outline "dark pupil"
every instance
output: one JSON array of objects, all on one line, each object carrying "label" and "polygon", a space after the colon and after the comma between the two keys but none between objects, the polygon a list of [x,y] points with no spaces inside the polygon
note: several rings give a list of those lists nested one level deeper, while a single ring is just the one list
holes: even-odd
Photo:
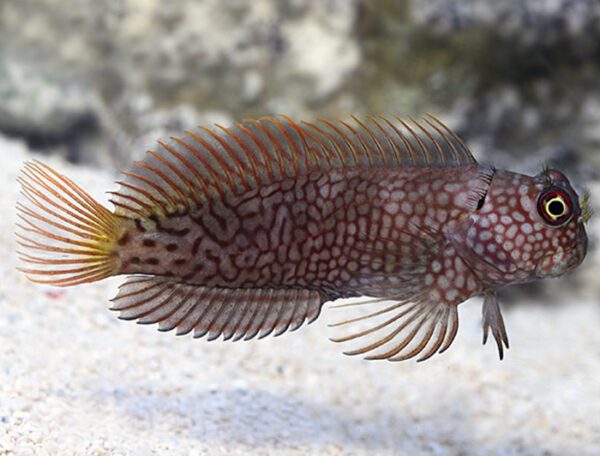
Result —
[{"label": "dark pupil", "polygon": [[553,201],[549,204],[548,208],[550,213],[555,216],[559,216],[563,214],[564,208],[563,203],[559,201]]}]

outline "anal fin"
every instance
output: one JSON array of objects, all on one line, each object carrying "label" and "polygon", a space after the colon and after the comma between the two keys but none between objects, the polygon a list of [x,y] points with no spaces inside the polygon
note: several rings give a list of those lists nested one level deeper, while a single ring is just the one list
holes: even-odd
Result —
[{"label": "anal fin", "polygon": [[306,322],[310,323],[318,317],[322,303],[321,295],[315,290],[297,289],[210,288],[182,282],[159,276],[131,276],[120,287],[117,296],[112,299],[113,305],[110,310],[120,311],[119,319],[136,320],[141,324],[151,324],[158,323],[160,332],[176,329],[178,335],[188,334],[193,331],[194,339],[206,336],[209,341],[223,336],[223,340],[247,340],[259,335],[260,338],[272,333],[279,335],[287,331],[296,330]]}]

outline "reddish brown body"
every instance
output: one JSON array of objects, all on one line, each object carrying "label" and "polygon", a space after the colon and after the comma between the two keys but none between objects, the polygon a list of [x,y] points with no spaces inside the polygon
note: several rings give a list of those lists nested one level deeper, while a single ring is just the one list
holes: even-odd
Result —
[{"label": "reddish brown body", "polygon": [[[122,273],[139,273],[178,277],[187,282],[210,287],[243,288],[269,288],[298,287],[318,290],[326,300],[362,295],[391,296],[412,291],[408,285],[416,264],[423,268],[421,257],[439,241],[422,236],[425,229],[432,233],[453,229],[468,217],[470,202],[459,195],[468,195],[477,184],[483,171],[476,167],[447,170],[363,170],[355,169],[335,170],[287,180],[209,204],[189,214],[145,223],[146,227],[133,224],[119,244]],[[471,293],[478,289],[472,284]]]},{"label": "reddish brown body", "polygon": [[[433,116],[423,124],[370,118],[367,124],[355,118],[355,126],[344,122],[295,123],[288,118],[249,121],[228,129],[191,131],[186,139],[173,138],[160,153],[150,152],[143,162],[137,162],[114,193],[115,214],[109,212],[68,179],[42,165],[28,165],[22,183],[27,198],[46,214],[41,217],[28,207],[22,206],[24,248],[42,253],[42,257],[23,253],[24,261],[45,267],[25,272],[50,284],[69,285],[95,280],[114,274],[132,274],[113,301],[122,318],[158,324],[161,330],[177,329],[179,335],[194,331],[195,337],[249,338],[293,329],[317,317],[324,302],[338,298],[372,296],[377,309],[368,314],[341,322],[337,326],[382,320],[336,341],[374,338],[348,354],[372,353],[368,358],[398,360],[419,356],[420,361],[450,347],[458,328],[457,305],[473,296],[484,294],[484,337],[491,327],[501,356],[508,340],[494,291],[498,286],[558,275],[577,266],[586,254],[587,240],[583,226],[588,214],[563,174],[552,170],[530,177],[478,165],[463,143]],[[55,228],[68,236],[52,233]]]}]

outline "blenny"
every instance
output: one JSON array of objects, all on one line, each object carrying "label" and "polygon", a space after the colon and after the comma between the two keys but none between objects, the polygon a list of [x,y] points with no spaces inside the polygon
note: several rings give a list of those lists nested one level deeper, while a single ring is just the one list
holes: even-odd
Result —
[{"label": "blenny", "polygon": [[458,330],[458,304],[482,294],[484,344],[491,329],[501,358],[509,343],[495,291],[501,286],[561,275],[581,264],[587,251],[585,223],[589,217],[588,195],[581,201],[566,177],[559,170],[547,169],[532,177],[478,164],[466,145],[437,118],[429,114],[420,119],[377,116],[343,121],[296,122],[286,116],[248,120],[230,127],[198,128],[164,142],[125,172],[116,191],[110,192],[114,211],[109,211],[70,179],[37,160],[26,163],[19,180],[26,203],[17,205],[21,222],[17,229],[23,272],[33,281],[62,287],[92,282],[114,275],[129,274],[112,303],[120,318],[146,324],[158,323],[158,329],[212,339],[248,339],[292,331],[317,318],[325,301],[369,295],[373,299],[351,305],[376,306],[371,312],[333,325],[345,327],[382,320],[333,340],[364,342],[346,354],[367,354],[368,359],[402,360],[415,357],[420,361],[447,350]]}]

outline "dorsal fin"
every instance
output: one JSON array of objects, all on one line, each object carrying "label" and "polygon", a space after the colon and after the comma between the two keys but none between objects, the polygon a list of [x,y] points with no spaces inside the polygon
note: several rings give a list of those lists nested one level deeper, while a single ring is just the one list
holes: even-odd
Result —
[{"label": "dorsal fin", "polygon": [[149,152],[141,162],[135,162],[133,168],[126,173],[112,199],[118,215],[134,217],[183,213],[214,198],[221,198],[227,194],[239,194],[276,181],[312,172],[344,167],[368,168],[373,167],[453,167],[475,165],[476,161],[464,143],[436,117],[429,115],[419,120],[368,116],[362,120],[354,117],[349,121],[331,121],[320,119],[314,122],[296,122],[286,116],[268,117],[257,120],[248,120],[228,128],[217,125],[214,129],[199,127],[182,137],[158,142],[162,150]]}]

